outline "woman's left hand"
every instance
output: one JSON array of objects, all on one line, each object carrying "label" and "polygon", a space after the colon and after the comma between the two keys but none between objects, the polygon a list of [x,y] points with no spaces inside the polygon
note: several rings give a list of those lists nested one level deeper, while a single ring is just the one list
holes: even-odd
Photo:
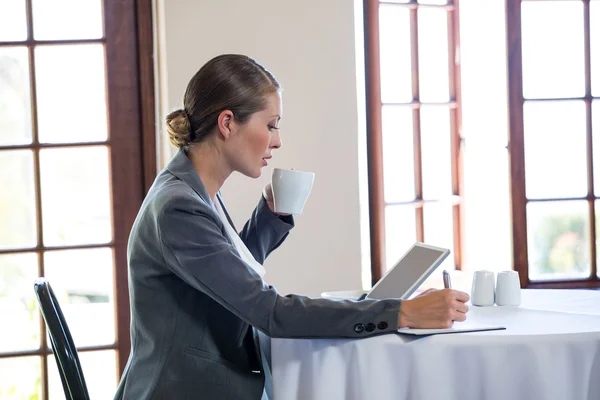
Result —
[{"label": "woman's left hand", "polygon": [[263,192],[263,196],[265,199],[270,210],[276,215],[287,216],[291,214],[282,213],[279,213],[275,212],[275,210],[273,194],[271,183],[269,183],[264,187]]}]

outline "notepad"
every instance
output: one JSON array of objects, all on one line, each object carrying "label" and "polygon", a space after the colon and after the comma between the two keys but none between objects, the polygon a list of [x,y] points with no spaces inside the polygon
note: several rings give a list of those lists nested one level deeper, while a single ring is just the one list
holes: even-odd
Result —
[{"label": "notepad", "polygon": [[403,334],[417,336],[423,336],[441,334],[463,333],[470,332],[486,331],[499,330],[503,330],[507,327],[499,326],[494,326],[475,324],[464,322],[460,323],[455,323],[451,328],[439,329],[429,329],[407,328],[402,328],[397,331],[399,334]]}]

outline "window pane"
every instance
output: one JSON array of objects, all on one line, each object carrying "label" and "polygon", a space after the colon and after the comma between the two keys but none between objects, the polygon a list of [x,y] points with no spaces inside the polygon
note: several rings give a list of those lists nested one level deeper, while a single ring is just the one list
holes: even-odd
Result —
[{"label": "window pane", "polygon": [[10,329],[0,328],[0,352],[9,352],[23,350],[32,350],[40,347],[40,326],[38,305],[33,288],[33,284],[38,275],[38,258],[36,253],[14,254],[0,255],[0,314],[4,322],[9,321]]},{"label": "window pane", "polygon": [[594,171],[594,190],[597,197],[600,197],[600,101],[594,101],[592,104],[592,117],[593,151],[594,155],[593,157]]},{"label": "window pane", "polygon": [[590,276],[589,220],[588,205],[586,201],[563,201],[561,202],[535,202],[527,204],[527,217],[529,268],[529,275],[532,280],[547,280],[581,278]]},{"label": "window pane", "polygon": [[[91,400],[97,400],[112,399],[116,393],[117,380],[116,352],[111,350],[106,351],[91,351],[77,352],[79,357],[89,394]],[[48,356],[49,400],[64,400],[65,398],[56,363],[54,356]]]},{"label": "window pane", "polygon": [[115,321],[113,286],[113,251],[109,248],[94,249],[55,251],[45,252],[45,267],[46,275],[60,304],[72,334],[74,340],[77,346],[89,346],[115,343]]},{"label": "window pane", "polygon": [[524,116],[526,191],[528,198],[550,198],[581,197],[587,194],[586,130],[585,113],[585,106],[583,102],[526,102],[524,106]]},{"label": "window pane", "polygon": [[422,154],[423,198],[426,199],[438,199],[452,195],[451,176],[451,154],[450,141],[451,137],[450,122],[450,112],[448,106],[425,106],[421,108],[421,132]]},{"label": "window pane", "polygon": [[40,357],[34,356],[29,357],[7,358],[0,358],[0,388],[0,398],[4,400],[25,400],[42,399],[41,364]]},{"label": "window pane", "polygon": [[12,151],[4,150],[0,154],[0,249],[35,247],[37,242],[36,217],[33,156],[32,152],[28,150],[18,150]]},{"label": "window pane", "polygon": [[0,145],[7,145],[26,144],[31,143],[31,121],[30,98],[29,67],[27,47],[0,47]]},{"label": "window pane", "polygon": [[104,51],[102,45],[93,44],[91,45],[45,46],[37,47],[35,52],[36,62],[37,95],[38,109],[39,137],[40,142],[47,143],[102,141],[107,139],[107,120],[105,82],[105,66]]},{"label": "window pane", "polygon": [[397,7],[390,5],[380,5],[379,13],[380,35],[380,59],[381,93],[382,102],[387,103],[395,103],[408,102],[412,101],[412,93],[411,76],[412,72],[411,65],[410,24],[409,9],[402,7]]},{"label": "window pane", "polygon": [[411,205],[404,205],[402,206],[388,206],[385,208],[386,262],[386,270],[392,267],[400,258],[416,241],[416,227],[415,208]]},{"label": "window pane", "polygon": [[448,37],[448,28],[447,23],[448,13],[445,9],[427,8],[420,8],[418,14],[419,48],[418,47],[419,61],[419,80],[420,100],[425,102],[448,101],[449,97],[449,73],[448,64],[449,60]]},{"label": "window pane", "polygon": [[91,399],[113,399],[117,386],[117,359],[116,351],[110,350],[106,351],[81,352],[80,359]]},{"label": "window pane", "polygon": [[74,245],[83,244],[106,243],[111,241],[112,236],[108,148],[102,147],[87,147],[59,149],[45,149],[40,151],[41,171],[41,185],[42,191],[44,242],[46,246]]},{"label": "window pane", "polygon": [[584,84],[584,58],[583,1],[528,1],[522,3],[522,43],[523,65],[523,92],[525,98],[542,98],[575,97],[583,96],[585,91]]},{"label": "window pane", "polygon": [[591,39],[591,60],[592,64],[591,68],[592,74],[591,78],[592,80],[592,94],[597,97],[600,97],[600,1],[590,1],[590,17]]},{"label": "window pane", "polygon": [[0,41],[24,41],[27,37],[27,28],[26,13],[25,0],[2,0],[0,3]]},{"label": "window pane", "polygon": [[88,39],[99,38],[103,36],[103,18],[101,0],[32,0],[33,9],[34,35],[36,40],[79,39]]},{"label": "window pane", "polygon": [[384,183],[384,194],[386,202],[394,202],[411,201],[415,199],[414,176],[414,161],[412,109],[400,106],[386,106],[384,105],[382,109],[382,131],[383,135],[382,140]]},{"label": "window pane", "polygon": [[418,0],[418,3],[422,4],[426,4],[441,5],[452,4],[452,0],[447,0],[449,1],[443,0]]},{"label": "window pane", "polygon": [[423,210],[424,232],[424,243],[434,246],[450,249],[452,252],[440,266],[439,269],[451,270],[455,269],[453,253],[454,249],[453,216],[453,208],[452,203],[440,202],[425,204]]}]

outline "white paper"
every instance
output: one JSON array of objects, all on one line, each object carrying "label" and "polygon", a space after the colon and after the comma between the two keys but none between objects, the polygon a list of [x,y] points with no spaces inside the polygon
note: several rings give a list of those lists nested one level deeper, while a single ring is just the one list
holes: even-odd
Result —
[{"label": "white paper", "polygon": [[449,328],[441,329],[426,329],[408,328],[404,328],[398,329],[398,333],[419,336],[442,334],[456,333],[473,332],[481,331],[500,330],[507,328],[503,326],[495,326],[476,324],[464,322],[460,323],[455,322],[453,326]]}]

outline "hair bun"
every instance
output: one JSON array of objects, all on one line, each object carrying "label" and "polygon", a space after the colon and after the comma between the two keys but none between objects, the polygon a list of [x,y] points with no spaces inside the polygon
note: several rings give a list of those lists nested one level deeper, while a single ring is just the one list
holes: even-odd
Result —
[{"label": "hair bun", "polygon": [[168,114],[166,118],[166,122],[169,140],[174,147],[188,147],[192,140],[191,124],[187,114],[184,109],[178,109]]}]

